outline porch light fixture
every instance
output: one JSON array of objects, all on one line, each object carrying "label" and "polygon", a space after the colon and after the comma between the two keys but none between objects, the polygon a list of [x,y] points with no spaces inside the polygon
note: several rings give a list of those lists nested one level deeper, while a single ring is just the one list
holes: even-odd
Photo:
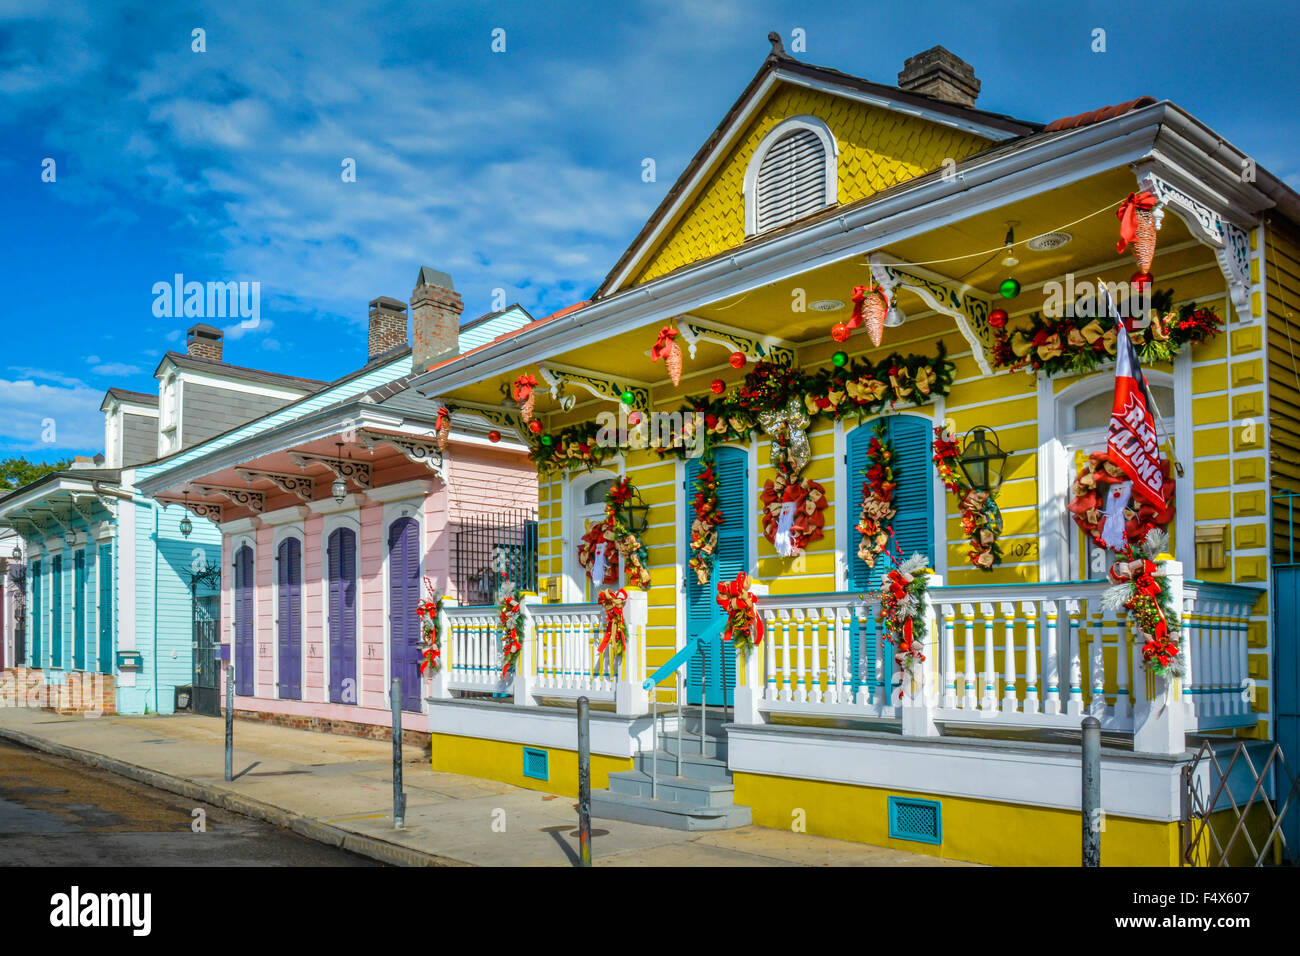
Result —
[{"label": "porch light fixture", "polygon": [[11,556],[15,562],[22,562],[23,555],[20,544],[15,544],[13,551],[11,552]]},{"label": "porch light fixture", "polygon": [[183,493],[185,501],[184,502],[185,512],[180,523],[179,528],[184,538],[187,538],[193,532],[193,525],[189,516],[188,501],[188,490]]},{"label": "porch light fixture", "polygon": [[1013,268],[1020,264],[1014,253],[1015,238],[1014,227],[1019,221],[1010,221],[1007,225],[1007,232],[1004,241],[1004,245],[1006,248],[1006,255],[1002,261],[1002,265],[1008,268]]},{"label": "porch light fixture", "polygon": [[634,492],[633,496],[628,502],[625,507],[628,517],[629,529],[639,537],[645,532],[648,526],[648,513],[649,507],[641,497],[639,490]]},{"label": "porch light fixture", "polygon": [[903,325],[906,319],[906,315],[898,304],[896,296],[891,303],[883,323],[886,327],[895,328]]},{"label": "porch light fixture", "polygon": [[832,312],[841,310],[846,306],[844,301],[832,299],[824,299],[814,301],[809,304],[809,308],[815,311],[824,312]]},{"label": "porch light fixture", "polygon": [[1003,470],[1008,454],[998,446],[995,432],[990,428],[979,426],[971,430],[965,437],[958,459],[961,468],[972,488],[984,492],[995,492],[1000,485]]},{"label": "porch light fixture", "polygon": [[[334,481],[331,486],[331,493],[336,503],[342,504],[348,494],[347,483],[343,477],[339,476]],[[337,441],[336,445],[338,452],[338,460],[341,468],[343,462],[342,449],[342,443]]]},{"label": "porch light fixture", "polygon": [[69,529],[65,534],[64,538],[66,545],[70,548],[74,547],[77,542],[77,535],[75,530]]}]

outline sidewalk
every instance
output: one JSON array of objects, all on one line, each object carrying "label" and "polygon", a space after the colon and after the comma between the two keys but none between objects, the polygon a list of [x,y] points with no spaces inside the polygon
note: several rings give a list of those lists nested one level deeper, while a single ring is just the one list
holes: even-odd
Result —
[{"label": "sidewalk", "polygon": [[[476,778],[432,771],[419,746],[405,746],[403,773],[408,805],[405,830],[392,829],[391,743],[277,727],[244,720],[235,722],[234,782],[224,782],[224,720],[197,716],[85,718],[26,708],[0,708],[0,737],[77,760],[171,792],[276,824],[301,834],[393,865],[570,866],[577,860],[575,800]],[[598,866],[903,866],[962,865],[918,854],[753,826],[730,831],[686,832],[599,819],[593,821],[593,863]]]}]

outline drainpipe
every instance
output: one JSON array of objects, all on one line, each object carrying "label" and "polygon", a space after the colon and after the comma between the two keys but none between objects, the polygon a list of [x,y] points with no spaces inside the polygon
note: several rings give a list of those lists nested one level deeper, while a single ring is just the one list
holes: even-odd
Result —
[{"label": "drainpipe", "polygon": [[152,509],[155,521],[154,538],[155,545],[153,557],[154,566],[153,571],[153,600],[152,604],[153,618],[153,647],[152,651],[153,671],[153,694],[155,702],[154,714],[159,714],[158,677],[158,583],[159,579],[158,570],[160,555],[160,510],[155,503]]}]

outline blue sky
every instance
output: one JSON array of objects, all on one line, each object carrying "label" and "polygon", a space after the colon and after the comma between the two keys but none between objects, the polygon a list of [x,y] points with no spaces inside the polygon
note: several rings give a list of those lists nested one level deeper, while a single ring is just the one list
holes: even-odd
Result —
[{"label": "blue sky", "polygon": [[[154,317],[152,286],[178,273],[200,281],[260,281],[263,320],[251,331],[229,322],[225,355],[233,363],[322,378],[341,376],[365,361],[366,303],[378,294],[407,299],[420,264],[450,271],[466,302],[466,317],[485,313],[497,288],[539,316],[589,296],[768,53],[767,31],[806,31],[805,60],[892,84],[906,57],[939,42],[972,63],[983,85],[979,106],[1042,122],[1149,93],[1178,103],[1289,183],[1300,187],[1300,68],[1295,60],[1297,14],[1290,3],[1076,3],[1063,10],[1045,3],[766,3],[710,2],[556,3],[130,3],[0,1],[0,453],[44,459],[102,448],[100,401],[108,386],[154,392],[152,373],[165,350],[182,348],[186,320]],[[658,182],[642,182],[642,159],[655,159]],[[356,159],[356,183],[341,182],[341,162]],[[1090,51],[1095,28],[1106,30],[1107,52]],[[206,30],[206,53],[191,51],[193,29]],[[56,161],[56,182],[40,181],[45,158]],[[505,29],[505,53],[490,49],[495,28]],[[44,419],[55,420],[55,441],[41,441]]]}]

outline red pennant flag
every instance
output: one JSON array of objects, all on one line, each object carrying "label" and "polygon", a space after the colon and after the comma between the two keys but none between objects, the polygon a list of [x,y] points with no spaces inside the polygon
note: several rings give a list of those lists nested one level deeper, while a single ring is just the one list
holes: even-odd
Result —
[{"label": "red pennant flag", "polygon": [[1133,493],[1162,510],[1166,504],[1165,478],[1161,469],[1153,410],[1154,405],[1124,320],[1116,315],[1117,333],[1115,393],[1108,433],[1108,456],[1119,465],[1133,481]]}]

